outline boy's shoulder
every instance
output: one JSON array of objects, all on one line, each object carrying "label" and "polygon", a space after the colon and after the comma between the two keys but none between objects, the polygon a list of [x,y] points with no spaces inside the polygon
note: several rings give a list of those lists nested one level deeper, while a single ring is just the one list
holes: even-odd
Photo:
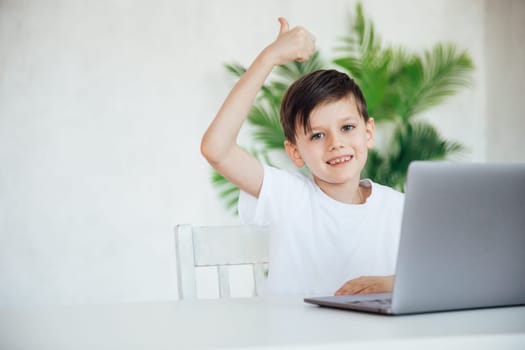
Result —
[{"label": "boy's shoulder", "polygon": [[393,188],[392,187],[377,183],[373,182],[374,186],[385,193],[392,196],[403,197],[404,197],[404,193],[401,192]]},{"label": "boy's shoulder", "polygon": [[399,206],[403,205],[405,194],[393,188],[373,181],[369,179],[364,179],[366,180],[361,180],[361,183],[372,188],[372,199],[375,201],[382,202],[383,204],[388,203]]}]

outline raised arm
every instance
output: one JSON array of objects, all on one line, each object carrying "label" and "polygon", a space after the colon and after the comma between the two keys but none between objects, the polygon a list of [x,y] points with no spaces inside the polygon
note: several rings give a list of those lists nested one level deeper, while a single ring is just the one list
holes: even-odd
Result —
[{"label": "raised arm", "polygon": [[305,29],[301,27],[296,27],[290,30],[288,23],[284,18],[279,18],[280,26],[278,38],[261,52],[232,89],[212,122],[203,136],[201,144],[201,152],[211,165],[220,173],[241,189],[258,198],[263,178],[263,168],[258,159],[240,147],[237,143],[237,138],[241,127],[244,122],[257,95],[274,66],[287,63],[291,61],[304,61],[309,59],[315,50],[315,38]]}]

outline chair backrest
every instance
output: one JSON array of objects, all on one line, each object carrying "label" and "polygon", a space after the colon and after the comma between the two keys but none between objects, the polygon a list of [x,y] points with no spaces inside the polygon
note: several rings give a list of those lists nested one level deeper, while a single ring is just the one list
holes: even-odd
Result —
[{"label": "chair backrest", "polygon": [[193,299],[197,297],[196,268],[213,266],[217,268],[220,298],[230,296],[230,288],[228,266],[235,265],[252,265],[254,281],[253,296],[258,295],[265,281],[265,268],[268,262],[269,232],[269,227],[249,225],[229,226],[208,226],[176,225],[175,230],[176,254],[179,299]]}]

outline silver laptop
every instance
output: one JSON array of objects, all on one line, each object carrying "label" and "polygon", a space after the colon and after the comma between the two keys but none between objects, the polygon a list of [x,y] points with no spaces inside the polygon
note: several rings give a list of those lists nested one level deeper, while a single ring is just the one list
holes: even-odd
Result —
[{"label": "silver laptop", "polygon": [[323,306],[386,314],[403,314],[517,305],[525,305],[525,164],[494,164],[427,162],[412,162],[409,169],[393,293],[344,296],[317,297],[305,298],[305,302]]}]

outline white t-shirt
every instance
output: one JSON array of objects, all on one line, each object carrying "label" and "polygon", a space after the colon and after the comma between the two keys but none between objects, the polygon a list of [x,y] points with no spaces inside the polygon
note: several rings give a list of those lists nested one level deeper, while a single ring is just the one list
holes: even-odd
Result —
[{"label": "white t-shirt", "polygon": [[369,180],[362,180],[361,185],[372,187],[371,194],[363,205],[348,204],[337,201],[328,196],[310,179],[299,173],[293,173],[271,167],[265,165],[262,188],[258,199],[242,191],[239,200],[239,212],[241,220],[246,224],[271,225],[269,276],[266,288],[266,294],[331,295],[348,280],[362,276],[373,275],[394,275],[403,205],[404,195],[388,187],[377,184]]}]

